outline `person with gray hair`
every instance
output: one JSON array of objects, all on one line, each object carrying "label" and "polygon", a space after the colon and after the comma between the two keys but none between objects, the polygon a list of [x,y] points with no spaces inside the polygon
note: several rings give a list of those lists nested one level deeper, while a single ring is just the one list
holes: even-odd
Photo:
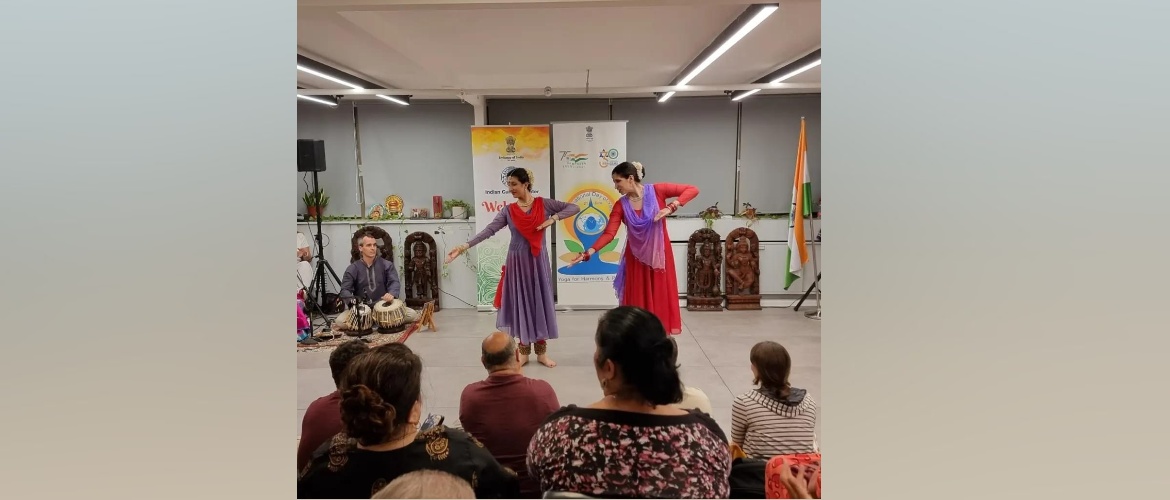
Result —
[{"label": "person with gray hair", "polygon": [[528,445],[533,435],[546,418],[561,407],[556,394],[549,382],[524,377],[520,352],[515,338],[503,332],[495,332],[486,337],[481,346],[481,362],[489,374],[485,380],[470,384],[463,390],[460,401],[459,419],[464,430],[483,443],[489,452],[503,465],[517,472],[520,479],[521,497],[526,498],[539,498],[541,492],[538,484],[528,476],[526,462]]},{"label": "person with gray hair", "polygon": [[469,483],[463,479],[443,471],[433,470],[419,470],[401,476],[391,482],[385,487],[373,495],[371,499],[476,499],[475,494]]}]

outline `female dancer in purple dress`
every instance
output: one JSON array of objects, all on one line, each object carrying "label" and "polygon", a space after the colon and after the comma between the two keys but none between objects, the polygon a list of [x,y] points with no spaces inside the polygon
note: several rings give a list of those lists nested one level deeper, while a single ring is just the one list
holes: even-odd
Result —
[{"label": "female dancer in purple dress", "polygon": [[576,215],[580,210],[577,205],[532,195],[530,177],[526,170],[517,167],[508,174],[508,188],[517,201],[507,205],[487,227],[468,242],[452,250],[447,257],[448,264],[471,247],[487,239],[506,226],[511,227],[511,238],[497,297],[497,329],[518,339],[520,352],[526,364],[534,343],[539,363],[552,368],[557,365],[547,354],[547,340],[558,338],[548,251],[544,246],[544,230],[559,220]]}]

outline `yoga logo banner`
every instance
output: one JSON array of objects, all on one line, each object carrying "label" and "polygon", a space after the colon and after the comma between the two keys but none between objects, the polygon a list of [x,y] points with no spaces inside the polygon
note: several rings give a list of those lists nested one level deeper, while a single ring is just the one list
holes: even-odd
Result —
[{"label": "yoga logo banner", "polygon": [[557,247],[556,272],[558,303],[572,307],[612,307],[618,305],[612,284],[618,269],[617,263],[624,248],[625,238],[625,227],[620,228],[615,239],[586,262],[569,267],[568,263],[579,252],[588,249],[601,237],[608,222],[611,209],[618,200],[618,193],[614,190],[611,175],[612,168],[626,160],[626,121],[598,121],[594,122],[560,122],[552,124],[553,148],[553,170],[555,177],[556,199],[578,205],[581,210],[577,215],[558,223],[556,237]]},{"label": "yoga logo banner", "polygon": [[[476,214],[475,219],[475,229],[477,233],[487,227],[507,204],[515,201],[507,188],[507,176],[513,169],[522,168],[527,170],[532,181],[534,196],[548,196],[550,179],[550,146],[548,125],[526,126],[471,126],[472,159]],[[510,229],[504,228],[494,236],[475,247],[477,263],[477,305],[479,310],[491,310],[510,240]],[[547,235],[545,243],[547,249],[550,242]]]}]

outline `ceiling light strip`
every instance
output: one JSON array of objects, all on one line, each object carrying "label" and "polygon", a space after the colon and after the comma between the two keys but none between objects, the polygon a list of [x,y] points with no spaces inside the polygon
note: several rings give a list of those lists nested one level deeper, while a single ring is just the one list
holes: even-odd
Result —
[{"label": "ceiling light strip", "polygon": [[[297,70],[315,76],[343,85],[355,90],[364,90],[363,86],[357,84],[329,74],[325,72],[297,63]],[[405,106],[409,106],[409,102],[400,97],[394,97],[378,94],[377,97]],[[312,62],[316,65],[325,66],[315,61]],[[307,57],[305,60],[311,61]],[[299,59],[304,56],[298,56]]]},{"label": "ceiling light strip", "polygon": [[[776,85],[819,66],[822,64],[821,51],[817,49],[754,81],[753,84],[769,84]],[[739,101],[747,97],[758,93],[761,89],[735,91],[731,96],[731,101]]]},{"label": "ceiling light strip", "polygon": [[816,67],[821,65],[821,60],[818,60],[814,62],[801,67],[776,79],[771,81],[770,83],[777,84],[782,82],[792,77],[796,76],[809,70]]},{"label": "ceiling light strip", "polygon": [[[685,76],[674,81],[670,85],[686,85],[757,27],[779,8],[779,4],[756,4],[751,6],[719,35],[713,43],[705,49],[696,61],[702,60],[696,66],[694,61],[684,70]],[[658,103],[664,102],[676,93],[669,92],[660,95]]]},{"label": "ceiling light strip", "polygon": [[330,106],[332,107],[337,105],[337,103],[324,99],[311,96],[301,95],[298,94],[297,97],[303,99],[314,102]]}]

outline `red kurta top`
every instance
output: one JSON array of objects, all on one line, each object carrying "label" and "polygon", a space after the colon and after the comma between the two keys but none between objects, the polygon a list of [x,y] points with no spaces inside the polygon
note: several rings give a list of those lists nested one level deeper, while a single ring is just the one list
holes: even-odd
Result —
[{"label": "red kurta top", "polygon": [[[665,261],[665,270],[656,271],[636,258],[629,247],[624,248],[626,273],[623,305],[640,307],[649,311],[658,317],[669,334],[679,334],[682,330],[678,288],[673,253],[667,228],[663,226]],[[684,205],[699,195],[698,187],[683,184],[663,183],[654,183],[656,196],[660,207],[665,208],[668,200],[675,197],[680,205]],[[612,207],[609,220],[604,232],[592,247],[595,252],[599,251],[612,241],[624,219],[623,203],[619,202]]]}]

